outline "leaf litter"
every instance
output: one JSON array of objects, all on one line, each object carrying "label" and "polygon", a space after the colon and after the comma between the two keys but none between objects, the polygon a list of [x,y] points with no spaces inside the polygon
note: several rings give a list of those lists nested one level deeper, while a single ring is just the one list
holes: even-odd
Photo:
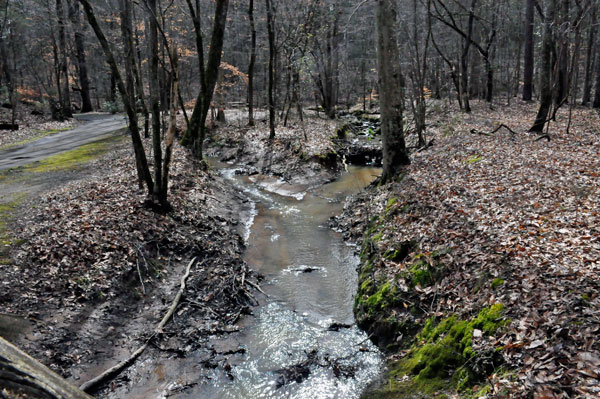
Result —
[{"label": "leaf litter", "polygon": [[[502,303],[511,322],[501,335],[492,338],[487,346],[500,349],[509,372],[498,372],[488,377],[492,388],[489,396],[532,396],[541,398],[599,397],[600,393],[600,218],[600,117],[587,108],[574,108],[570,134],[566,133],[568,111],[558,112],[558,120],[549,126],[550,141],[536,141],[537,136],[527,133],[536,106],[520,102],[515,106],[499,106],[493,111],[484,104],[477,104],[471,115],[454,113],[451,119],[438,121],[429,127],[428,134],[435,139],[435,146],[412,154],[412,162],[401,180],[382,187],[371,187],[348,202],[343,216],[335,222],[345,233],[346,237],[360,241],[373,215],[392,215],[381,219],[381,239],[375,243],[380,254],[402,246],[402,242],[415,241],[419,247],[401,262],[383,259],[376,272],[392,281],[398,272],[407,268],[417,251],[426,256],[437,252],[448,272],[430,288],[417,287],[427,317],[453,313],[466,317],[491,304]],[[502,122],[518,134],[501,129],[492,135],[478,134],[493,131]]]}]

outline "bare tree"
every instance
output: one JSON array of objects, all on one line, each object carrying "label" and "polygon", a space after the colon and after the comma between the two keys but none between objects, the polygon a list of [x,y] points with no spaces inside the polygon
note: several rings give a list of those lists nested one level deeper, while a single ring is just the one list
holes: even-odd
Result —
[{"label": "bare tree", "polygon": [[403,166],[410,163],[404,137],[403,124],[404,82],[399,62],[400,56],[397,42],[396,19],[397,13],[392,0],[377,0],[377,66],[379,82],[381,117],[381,127],[383,146],[383,173],[381,178],[384,183],[394,178],[401,170]]},{"label": "bare tree", "polygon": [[525,33],[524,31],[525,41],[524,66],[523,77],[524,81],[522,97],[523,101],[529,101],[532,99],[533,87],[534,59],[534,38],[533,34],[534,26],[534,6],[535,0],[527,0],[526,3],[525,26]]},{"label": "bare tree", "polygon": [[251,47],[250,60],[248,68],[248,112],[249,126],[254,126],[255,123],[253,114],[254,110],[254,71],[256,59],[256,30],[254,18],[254,0],[249,0],[248,16],[250,25],[251,37]]},{"label": "bare tree", "polygon": [[554,47],[554,34],[553,30],[556,5],[557,0],[550,0],[545,3],[544,20],[544,28],[542,42],[542,56],[539,75],[540,77],[540,104],[536,119],[533,125],[530,129],[531,132],[543,132],[552,104],[552,79],[553,69],[552,54]]},{"label": "bare tree", "polygon": [[200,1],[196,0],[194,5],[191,0],[186,0],[190,14],[194,27],[197,51],[199,59],[200,79],[201,86],[188,127],[182,140],[183,145],[192,146],[194,153],[200,158],[202,158],[203,149],[202,148],[206,133],[206,127],[205,125],[218,76],[222,53],[229,0],[216,0],[214,19],[210,46],[206,66],[204,60],[204,54],[203,35],[201,27],[200,10]]},{"label": "bare tree", "polygon": [[267,20],[267,26],[269,46],[269,55],[268,78],[268,98],[269,120],[269,140],[273,140],[275,136],[275,108],[273,92],[274,90],[274,74],[275,52],[274,22],[272,5],[270,0],[266,0]]}]

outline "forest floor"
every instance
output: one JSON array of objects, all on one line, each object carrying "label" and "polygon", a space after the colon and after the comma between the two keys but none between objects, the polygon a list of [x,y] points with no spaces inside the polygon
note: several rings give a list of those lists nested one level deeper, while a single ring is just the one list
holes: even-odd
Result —
[{"label": "forest floor", "polygon": [[[153,334],[155,327],[173,300],[186,266],[193,257],[197,260],[188,279],[185,299],[178,310],[177,319],[150,341],[155,348],[147,356],[180,356],[193,351],[204,342],[207,335],[226,334],[234,329],[233,322],[257,303],[255,286],[258,278],[239,257],[243,249],[239,221],[244,213],[243,201],[217,174],[196,161],[182,148],[176,147],[171,168],[170,200],[174,210],[167,214],[156,213],[145,205],[145,191],[139,190],[130,142],[122,137],[95,142],[25,166],[3,172],[0,182],[3,196],[10,195],[0,208],[0,235],[2,239],[0,270],[0,307],[0,334],[16,342],[20,347],[62,375],[80,384],[127,357]],[[205,361],[218,363],[224,357],[215,351]],[[129,375],[125,374],[117,385],[127,384]]]},{"label": "forest floor", "polygon": [[[348,202],[343,216],[334,223],[351,239],[362,243],[361,284],[355,306],[358,322],[388,351],[390,370],[381,387],[365,397],[402,397],[416,387],[436,396],[460,386],[462,395],[478,397],[592,398],[600,395],[600,220],[600,119],[596,111],[576,107],[568,133],[568,111],[563,109],[548,130],[550,141],[527,132],[537,106],[519,102],[510,106],[496,106],[494,110],[479,102],[471,115],[454,112],[428,128],[429,139],[434,138],[434,146],[411,155],[412,163],[399,180],[381,187],[372,187]],[[490,134],[502,123],[514,131],[503,128]]]},{"label": "forest floor", "polygon": [[[550,125],[550,142],[526,132],[536,106],[522,103],[491,110],[481,102],[469,116],[436,104],[427,135],[434,145],[411,155],[413,162],[401,180],[382,187],[372,187],[349,201],[344,214],[333,223],[351,240],[363,243],[363,261],[357,306],[357,320],[388,353],[391,366],[385,389],[371,396],[400,394],[406,381],[399,371],[418,376],[426,368],[436,380],[435,388],[420,386],[432,395],[448,391],[448,386],[437,382],[451,378],[455,371],[468,370],[467,394],[514,397],[533,394],[540,398],[597,396],[600,349],[596,338],[600,330],[598,202],[600,143],[598,115],[586,109],[575,109],[570,134],[565,133],[567,114],[559,113],[559,121]],[[210,336],[236,331],[235,323],[261,299],[254,286],[261,280],[240,258],[244,248],[241,232],[245,209],[244,200],[214,171],[193,159],[183,148],[175,147],[170,196],[175,211],[160,215],[145,207],[145,193],[138,189],[129,141],[122,139],[94,149],[91,157],[73,154],[58,187],[19,197],[0,208],[0,234],[5,251],[0,254],[0,305],[6,310],[0,316],[0,332],[77,385],[125,358],[147,339],[171,302],[186,264],[195,256],[199,261],[188,280],[188,287],[174,323],[152,339],[152,349],[142,356],[142,365],[166,357],[184,357],[204,346],[204,366],[227,368],[229,357],[241,348],[210,348]],[[245,173],[274,175],[289,183],[317,185],[334,179],[344,167],[342,161],[355,137],[342,140],[337,135],[338,122],[312,116],[304,123],[293,120],[288,128],[278,127],[276,139],[269,143],[265,116],[259,113],[257,127],[245,127],[242,111],[228,111],[228,124],[215,130],[206,154],[224,161],[245,164]],[[432,359],[446,364],[435,370],[425,364],[399,370],[402,360],[427,359],[416,347],[424,343],[436,352],[439,338],[451,334],[438,328],[440,324],[461,327],[469,340],[451,347],[463,356]],[[144,381],[144,371],[132,368],[99,394],[106,396]],[[40,180],[48,179],[59,160],[38,169]],[[165,395],[183,391],[195,383],[181,379]],[[3,176],[0,184],[17,183],[22,170]],[[361,141],[369,154],[377,140]],[[496,317],[479,325],[485,310]],[[426,325],[438,333],[416,335]],[[517,133],[504,128],[488,136],[502,122]]]}]

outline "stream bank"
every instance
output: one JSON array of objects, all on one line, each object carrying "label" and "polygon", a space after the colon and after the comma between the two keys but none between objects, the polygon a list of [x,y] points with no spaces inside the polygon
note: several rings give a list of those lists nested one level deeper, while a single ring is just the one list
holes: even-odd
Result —
[{"label": "stream bank", "polygon": [[[0,298],[7,312],[0,321],[11,326],[10,335],[23,349],[78,385],[125,358],[151,335],[152,329],[169,304],[187,261],[196,256],[199,260],[190,277],[184,299],[167,329],[150,340],[151,346],[135,364],[96,394],[106,398],[185,396],[207,391],[206,381],[246,381],[245,388],[272,390],[272,398],[297,392],[298,397],[329,396],[323,387],[341,397],[355,397],[379,373],[380,355],[353,322],[351,304],[356,282],[352,277],[357,259],[341,238],[327,227],[327,219],[340,210],[344,196],[361,188],[375,177],[376,170],[352,170],[345,182],[322,186],[340,175],[338,156],[311,153],[283,138],[272,143],[271,154],[283,149],[283,156],[267,158],[259,153],[262,175],[251,162],[221,176],[176,148],[172,170],[170,199],[175,210],[163,216],[145,208],[143,191],[138,191],[128,142],[112,143],[118,147],[66,166],[60,173],[74,176],[57,189],[44,188],[12,210],[10,229],[18,244],[11,249],[10,257],[0,269],[3,283],[11,286]],[[319,211],[299,218],[308,222],[300,238],[288,238],[290,250],[309,237],[325,247],[318,251],[334,260],[293,263],[309,255],[308,247],[296,256],[271,256],[291,261],[276,272],[257,268],[266,277],[263,298],[261,277],[248,266],[243,255],[250,235],[249,224],[262,211],[273,216],[298,218],[305,197],[308,211],[317,203]],[[256,346],[243,343],[261,330],[273,330],[269,326],[283,326],[279,342],[271,336]],[[252,370],[255,353],[272,353],[273,357],[262,357],[269,365],[249,380],[243,370]],[[270,290],[288,289],[304,279],[299,302]],[[330,136],[316,136],[309,143],[312,149],[324,144],[325,154],[332,150]],[[274,247],[284,232],[260,239],[262,248]],[[320,280],[329,284],[320,288],[321,296],[309,295],[308,287],[317,287]],[[329,290],[337,280],[343,282],[332,296]],[[21,178],[17,169],[5,183]],[[236,389],[225,383],[222,387],[235,395]],[[182,370],[176,367],[190,361],[195,364]],[[39,174],[49,179],[48,171],[39,169]],[[289,330],[301,332],[299,336],[290,336]],[[256,317],[243,317],[257,309]],[[169,370],[180,370],[175,376]]]},{"label": "stream bank", "polygon": [[[552,398],[585,398],[598,396],[600,348],[596,337],[600,330],[598,262],[598,175],[590,171],[598,167],[599,136],[589,130],[586,119],[598,124],[598,116],[586,109],[572,128],[572,135],[564,135],[569,118],[564,114],[558,117],[551,143],[541,143],[527,133],[527,113],[535,114],[533,107],[521,104],[522,108],[501,107],[493,112],[480,105],[468,116],[458,114],[431,126],[428,133],[436,145],[410,155],[412,163],[396,181],[381,187],[371,187],[348,202],[342,216],[331,223],[348,239],[360,243],[359,291],[354,306],[357,321],[386,354],[387,373],[362,397],[366,399],[420,397],[510,398],[517,397]],[[492,131],[498,120],[506,121],[517,134],[506,131],[487,136],[478,132]]]}]

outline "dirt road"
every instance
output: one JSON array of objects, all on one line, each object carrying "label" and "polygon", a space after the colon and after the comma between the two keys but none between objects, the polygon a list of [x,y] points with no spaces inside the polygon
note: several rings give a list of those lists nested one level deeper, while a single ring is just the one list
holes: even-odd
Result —
[{"label": "dirt road", "polygon": [[83,145],[113,136],[118,131],[126,126],[126,119],[121,115],[93,114],[78,116],[79,121],[84,121],[85,123],[71,130],[57,133],[31,142],[24,145],[0,151],[0,170],[11,169],[35,162],[63,152],[75,149]]}]

